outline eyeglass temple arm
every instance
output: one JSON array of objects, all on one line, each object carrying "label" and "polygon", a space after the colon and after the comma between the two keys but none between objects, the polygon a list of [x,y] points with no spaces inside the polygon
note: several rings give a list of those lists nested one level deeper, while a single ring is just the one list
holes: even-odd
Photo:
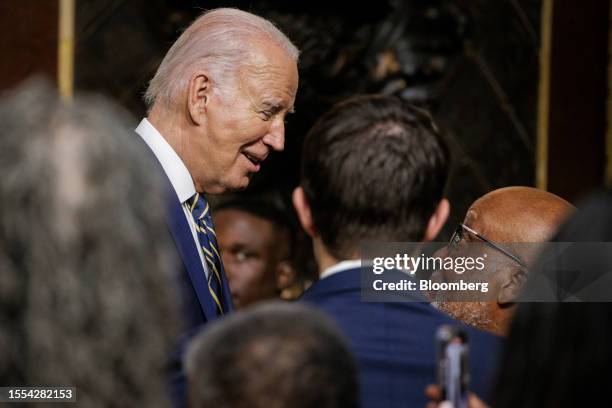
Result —
[{"label": "eyeglass temple arm", "polygon": [[504,248],[492,241],[483,236],[476,231],[465,225],[460,222],[461,227],[479,238],[485,242],[491,245],[511,258],[524,267],[527,267],[525,263],[517,256],[504,249]]}]

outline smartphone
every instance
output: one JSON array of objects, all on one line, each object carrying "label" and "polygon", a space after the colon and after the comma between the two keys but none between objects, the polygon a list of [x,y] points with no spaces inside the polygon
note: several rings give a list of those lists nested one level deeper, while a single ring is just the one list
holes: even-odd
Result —
[{"label": "smartphone", "polygon": [[469,380],[468,357],[468,350],[467,333],[462,328],[448,325],[444,325],[439,327],[436,333],[437,375],[437,380],[442,392],[442,401],[447,401],[451,403],[453,408],[468,408],[467,400]]}]

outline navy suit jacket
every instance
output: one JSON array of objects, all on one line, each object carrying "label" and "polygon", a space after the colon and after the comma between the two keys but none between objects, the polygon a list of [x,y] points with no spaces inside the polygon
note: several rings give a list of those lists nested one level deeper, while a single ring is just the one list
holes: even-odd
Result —
[{"label": "navy suit jacket", "polygon": [[[170,358],[169,367],[170,374],[169,383],[173,406],[177,408],[186,407],[186,379],[182,367],[182,358],[189,342],[194,335],[198,333],[207,322],[217,319],[216,305],[209,291],[205,273],[193,235],[178,197],[162,167],[149,148],[143,142],[145,150],[151,155],[166,183],[165,189],[167,193],[166,222],[177,252],[177,258],[180,262],[180,267],[176,275],[179,291],[177,298],[181,300],[181,307],[183,328],[175,349]],[[233,310],[233,306],[227,280],[222,270],[221,275],[224,296],[222,300],[223,309],[227,314]]]},{"label": "navy suit jacket", "polygon": [[[339,272],[314,283],[302,296],[302,300],[325,312],[332,317],[348,340],[356,357],[360,373],[361,398],[362,408],[383,407],[388,408],[425,407],[427,401],[424,394],[425,387],[436,382],[435,369],[436,360],[435,335],[437,329],[441,324],[461,325],[457,321],[438,311],[426,302],[362,302],[360,268]],[[470,372],[471,376],[470,389],[486,399],[490,393],[492,384],[495,379],[497,363],[501,342],[500,338],[464,325],[468,335]]]},{"label": "navy suit jacket", "polygon": [[[189,342],[201,329],[208,322],[217,319],[216,305],[209,291],[205,273],[192,233],[176,193],[172,190],[168,195],[167,223],[181,261],[182,267],[177,276],[179,283],[184,329],[179,340],[175,351],[171,357],[170,389],[173,406],[177,408],[186,407],[186,379],[182,367],[182,359]],[[221,275],[224,296],[222,300],[223,311],[227,314],[233,310],[230,292],[225,274]]]}]

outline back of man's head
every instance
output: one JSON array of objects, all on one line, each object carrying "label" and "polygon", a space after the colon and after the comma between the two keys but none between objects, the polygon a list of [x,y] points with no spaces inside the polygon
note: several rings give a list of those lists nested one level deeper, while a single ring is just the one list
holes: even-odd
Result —
[{"label": "back of man's head", "polygon": [[443,191],[448,173],[449,152],[428,113],[398,98],[390,96],[358,96],[339,103],[319,119],[306,137],[302,157],[301,185],[312,214],[313,227],[330,253],[338,259],[353,257],[361,241],[423,241],[431,217],[443,197]]},{"label": "back of man's head", "polygon": [[6,386],[43,385],[76,386],[79,404],[85,406],[167,406],[166,395],[163,388],[163,365],[175,334],[175,299],[171,290],[172,253],[163,218],[163,189],[150,161],[142,155],[134,135],[128,129],[125,114],[101,98],[76,98],[72,104],[61,104],[51,86],[32,81],[0,100],[0,173],[3,179],[0,185],[0,383]]},{"label": "back of man's head", "polygon": [[356,365],[342,336],[326,316],[303,305],[277,302],[261,304],[226,318],[205,331],[194,340],[186,356],[186,362],[191,408],[222,406],[229,408],[313,408],[358,407],[358,385]]}]

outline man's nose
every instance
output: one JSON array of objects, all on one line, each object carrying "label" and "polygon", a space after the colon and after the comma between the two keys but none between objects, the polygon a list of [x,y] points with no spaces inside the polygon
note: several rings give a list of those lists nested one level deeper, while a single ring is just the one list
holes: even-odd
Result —
[{"label": "man's nose", "polygon": [[282,151],[284,148],[284,139],[285,129],[284,122],[283,118],[279,116],[274,122],[271,127],[267,135],[263,137],[263,142],[274,150],[277,151]]}]

